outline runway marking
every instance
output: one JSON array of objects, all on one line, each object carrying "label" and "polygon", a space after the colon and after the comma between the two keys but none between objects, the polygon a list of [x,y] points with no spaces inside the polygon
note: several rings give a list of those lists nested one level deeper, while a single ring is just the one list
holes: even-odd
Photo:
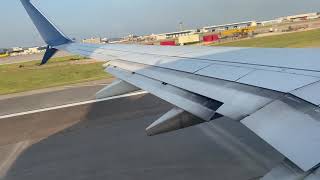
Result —
[{"label": "runway marking", "polygon": [[77,85],[72,86],[72,85],[67,86],[63,86],[61,87],[70,88],[84,87],[88,87],[101,86],[106,86],[111,84],[109,83],[102,83],[100,84],[83,85],[79,85],[81,86]]},{"label": "runway marking", "polygon": [[0,120],[3,119],[15,117],[32,114],[54,110],[61,109],[65,108],[78,106],[82,105],[91,104],[95,103],[100,102],[117,99],[134,96],[138,95],[147,94],[147,92],[143,91],[138,91],[140,92],[131,93],[123,95],[117,96],[101,99],[86,101],[75,103],[58,106],[47,108],[46,108],[35,110],[23,112],[11,114],[0,116]]}]

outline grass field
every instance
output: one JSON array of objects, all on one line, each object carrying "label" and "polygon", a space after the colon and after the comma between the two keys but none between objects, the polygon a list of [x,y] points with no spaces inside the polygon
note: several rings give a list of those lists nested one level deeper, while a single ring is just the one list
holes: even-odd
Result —
[{"label": "grass field", "polygon": [[255,47],[276,48],[303,48],[320,47],[320,29],[316,29],[318,30],[312,30],[308,31],[291,33],[279,35],[264,37],[250,39],[246,40],[242,40],[228,43],[215,44],[212,46],[223,46],[244,47]]},{"label": "grass field", "polygon": [[94,62],[94,61],[75,56],[71,57],[57,58],[52,59],[48,64],[43,66],[39,66],[40,61],[34,61],[30,62],[7,65],[0,65],[0,94],[7,94],[20,92],[50,87],[63,85],[84,82],[106,78],[112,77],[103,71],[102,63]]}]

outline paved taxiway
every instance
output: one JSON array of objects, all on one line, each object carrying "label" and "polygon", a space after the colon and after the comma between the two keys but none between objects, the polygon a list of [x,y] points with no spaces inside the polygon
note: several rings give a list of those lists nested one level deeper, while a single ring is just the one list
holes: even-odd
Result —
[{"label": "paved taxiway", "polygon": [[[37,60],[41,60],[43,58],[44,54],[45,53],[40,53],[38,54],[25,55],[17,56],[13,56],[2,58],[0,60],[0,65],[9,64],[21,63],[26,62]],[[72,54],[63,51],[59,51],[54,57],[60,57],[71,56]]]},{"label": "paved taxiway", "polygon": [[[143,129],[172,107],[163,101],[148,94],[139,95],[95,103],[91,103],[43,112],[8,118],[0,120],[0,179],[11,180],[32,179],[36,180],[105,179],[130,180],[134,179],[141,180],[147,179],[162,180],[166,179],[179,180],[207,179],[240,180],[254,179],[264,174],[284,158],[238,123],[227,120],[221,120],[180,131],[154,137],[147,137]],[[60,93],[52,94],[54,92],[40,93],[44,97],[51,94],[51,98],[56,100],[53,105],[58,105],[58,98],[65,105],[64,98],[71,98],[72,93],[58,91]],[[91,93],[94,88],[98,89],[102,86],[84,86],[76,90],[75,96],[83,95],[88,97],[93,97]],[[28,104],[36,95],[28,95],[24,97],[19,97],[22,104]],[[52,99],[45,99],[42,103],[49,103]],[[2,98],[0,104],[4,107],[3,102],[9,102]],[[10,106],[20,108],[18,103]]]},{"label": "paved taxiway", "polygon": [[45,89],[32,91],[23,93],[19,93],[11,95],[6,95],[0,96],[0,116],[16,113],[28,111],[56,106],[73,103],[91,100],[95,99],[95,93],[100,90],[108,84],[114,80],[112,79],[105,79],[103,80],[95,81],[91,82],[72,85],[53,88],[49,88]]}]

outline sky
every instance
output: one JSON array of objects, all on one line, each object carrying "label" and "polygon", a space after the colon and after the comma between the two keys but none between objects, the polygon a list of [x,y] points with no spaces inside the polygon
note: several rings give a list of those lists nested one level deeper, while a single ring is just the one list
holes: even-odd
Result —
[{"label": "sky", "polygon": [[[204,26],[221,24],[251,20],[268,20],[277,17],[309,12],[320,12],[320,0],[33,0],[33,3],[53,22],[67,35],[71,38],[79,39],[90,37],[120,37],[131,34],[139,35],[177,31],[179,28],[179,22],[183,22],[184,29],[188,29],[199,28]],[[1,20],[0,29],[0,48],[23,46],[32,46],[44,44],[39,35],[23,8],[19,0],[1,0],[0,13]]]}]

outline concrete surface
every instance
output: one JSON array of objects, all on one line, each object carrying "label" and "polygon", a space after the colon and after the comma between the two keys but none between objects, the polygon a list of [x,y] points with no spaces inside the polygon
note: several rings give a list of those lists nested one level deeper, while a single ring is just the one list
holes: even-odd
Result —
[{"label": "concrete surface", "polygon": [[71,103],[86,101],[90,100],[95,99],[95,94],[100,90],[106,86],[106,85],[111,83],[114,79],[109,78],[107,79],[101,80],[84,83],[66,86],[50,88],[43,89],[15,94],[5,95],[0,96],[0,116],[39,109],[68,104]]},{"label": "concrete surface", "polygon": [[[14,56],[2,58],[0,58],[0,65],[7,64],[12,64],[26,62],[37,60],[41,60],[44,54],[45,53],[38,53],[40,54],[35,54],[19,56]],[[67,52],[60,51],[53,57],[61,57],[70,56],[73,55]]]},{"label": "concrete surface", "polygon": [[[146,136],[144,129],[164,113],[170,109],[171,105],[151,95],[146,94],[91,104],[89,104],[5,119],[0,120],[0,179],[11,180],[22,180],[26,179],[43,180],[100,179],[133,180],[131,179],[144,180],[150,179],[157,180],[192,180],[196,179],[239,180],[257,179],[266,173],[283,159],[281,155],[259,139],[239,123],[224,119],[168,134],[154,137]],[[26,98],[20,102],[25,105],[32,99]],[[68,95],[63,93],[58,96]]]}]

